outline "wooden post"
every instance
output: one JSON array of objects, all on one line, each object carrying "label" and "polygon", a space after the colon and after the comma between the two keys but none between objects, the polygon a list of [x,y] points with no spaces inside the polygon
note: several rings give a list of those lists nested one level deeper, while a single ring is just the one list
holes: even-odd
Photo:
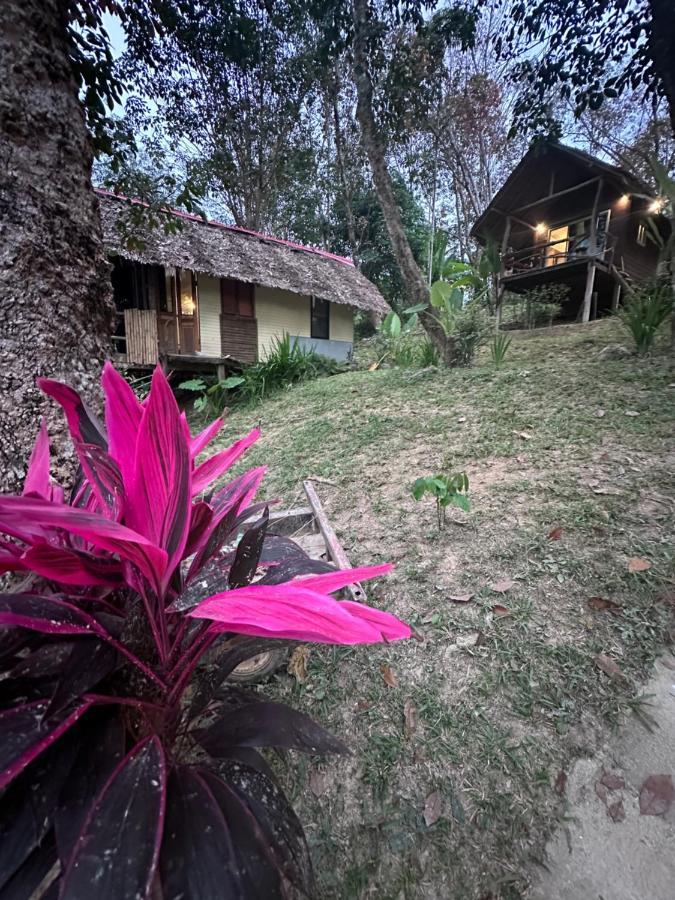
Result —
[{"label": "wooden post", "polygon": [[591,256],[595,256],[597,252],[597,225],[598,209],[600,197],[603,186],[603,180],[601,177],[598,182],[591,215],[588,255]]},{"label": "wooden post", "polygon": [[620,302],[622,286],[621,286],[620,282],[617,281],[614,286],[613,294],[612,299],[612,311],[618,310]]},{"label": "wooden post", "polygon": [[590,319],[591,303],[594,286],[596,268],[594,262],[590,261],[587,265],[587,274],[581,321],[584,323],[588,323]]},{"label": "wooden post", "polygon": [[505,270],[504,262],[504,258],[508,245],[512,223],[511,217],[507,214],[505,222],[505,226],[501,244],[500,265],[500,274],[497,288],[497,292],[495,308],[496,330],[499,331],[501,320],[501,307],[504,291],[501,280]]}]

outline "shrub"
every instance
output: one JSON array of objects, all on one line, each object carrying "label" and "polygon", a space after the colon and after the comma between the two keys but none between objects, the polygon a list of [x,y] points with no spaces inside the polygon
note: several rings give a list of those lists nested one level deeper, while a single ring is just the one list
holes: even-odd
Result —
[{"label": "shrub", "polygon": [[445,524],[446,518],[446,509],[450,504],[469,512],[470,504],[467,495],[469,487],[469,481],[467,475],[462,473],[432,475],[416,479],[411,488],[411,492],[415,500],[419,501],[428,493],[435,498],[438,525],[440,529]]},{"label": "shrub", "polygon": [[244,383],[245,379],[240,375],[234,375],[223,379],[203,377],[188,380],[178,385],[179,390],[194,392],[198,394],[193,405],[195,411],[203,414],[207,418],[220,416],[226,407],[228,398],[233,391]]},{"label": "shrub", "polygon": [[478,349],[486,343],[491,332],[490,320],[483,309],[475,302],[471,302],[454,316],[453,325],[451,335],[454,339],[455,345],[457,365],[462,366],[467,366],[471,364]]},{"label": "shrub", "polygon": [[651,351],[658,330],[671,312],[673,307],[673,297],[671,287],[667,282],[661,281],[642,286],[627,298],[618,313],[620,322],[633,339],[638,354],[643,355]]},{"label": "shrub", "polygon": [[508,336],[500,332],[495,335],[490,345],[490,352],[493,364],[498,368],[502,365],[512,341]]},{"label": "shrub", "polygon": [[[0,874],[3,895],[30,896],[47,873],[54,872],[60,897],[132,898],[287,897],[291,889],[312,893],[311,866],[302,828],[259,750],[267,746],[317,754],[345,752],[345,746],[302,713],[226,684],[236,665],[269,647],[269,638],[351,644],[405,638],[411,629],[386,612],[329,596],[350,582],[385,574],[389,565],[342,571],[310,558],[289,539],[267,534],[268,508],[252,502],[265,470],[254,467],[214,491],[212,486],[259,436],[256,430],[197,465],[195,460],[222,427],[218,419],[193,438],[160,368],[156,370],[144,405],[109,364],[104,371],[107,437],[71,387],[43,379],[40,387],[62,405],[81,467],[73,489],[67,494],[50,480],[48,436],[43,422],[32,454],[22,496],[0,496],[0,571],[26,575],[20,592],[0,594],[0,677],[2,684],[0,770],[2,852]],[[215,653],[212,667],[199,668],[209,650]]]}]

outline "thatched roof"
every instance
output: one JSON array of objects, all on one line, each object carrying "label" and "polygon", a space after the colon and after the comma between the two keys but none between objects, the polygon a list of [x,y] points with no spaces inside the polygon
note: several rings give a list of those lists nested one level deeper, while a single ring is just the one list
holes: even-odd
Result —
[{"label": "thatched roof", "polygon": [[[384,315],[389,311],[389,306],[377,289],[354,265],[351,260],[322,251],[212,221],[205,222],[198,217],[172,211],[182,222],[182,228],[172,234],[166,234],[164,228],[126,225],[120,230],[120,223],[128,223],[130,210],[138,203],[97,188],[99,197],[105,245],[109,253],[144,263],[181,267],[212,276],[228,278],[316,297]],[[141,249],[128,249],[127,236],[131,235]]]}]

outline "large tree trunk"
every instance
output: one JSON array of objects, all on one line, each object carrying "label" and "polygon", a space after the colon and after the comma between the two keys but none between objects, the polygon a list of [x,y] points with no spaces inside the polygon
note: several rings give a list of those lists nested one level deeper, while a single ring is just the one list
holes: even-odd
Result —
[{"label": "large tree trunk", "polygon": [[[357,105],[356,114],[361,129],[363,145],[371,168],[373,181],[388,232],[393,251],[402,276],[410,305],[429,302],[429,292],[424,275],[415,260],[403,226],[390,175],[386,163],[384,147],[378,133],[373,107],[373,90],[368,65],[368,0],[353,0],[354,39],[352,48],[354,80],[357,92]],[[436,319],[427,311],[420,314],[420,320],[443,363],[450,366],[456,365],[454,341],[446,336]]]},{"label": "large tree trunk", "polygon": [[[655,71],[661,82],[667,100],[671,127],[675,136],[675,13],[672,0],[649,0],[652,19],[649,37],[649,49]],[[675,301],[675,241],[671,239],[669,256],[667,261],[673,292],[673,297]],[[675,354],[675,307],[671,316],[671,352]],[[671,229],[675,224],[675,219],[671,218]]]},{"label": "large tree trunk", "polygon": [[[104,257],[98,204],[91,187],[92,149],[69,60],[64,2],[57,0],[1,0],[0,11],[0,361],[0,490],[15,490],[20,487],[41,412],[48,408],[35,386],[36,375],[66,380],[86,395],[95,396],[100,366],[110,347],[112,305],[108,265]],[[54,430],[61,461],[66,444]]]}]

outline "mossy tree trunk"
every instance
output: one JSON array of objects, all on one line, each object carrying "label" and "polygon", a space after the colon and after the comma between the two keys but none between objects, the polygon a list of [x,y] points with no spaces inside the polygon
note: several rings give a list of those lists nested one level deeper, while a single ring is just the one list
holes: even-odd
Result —
[{"label": "mossy tree trunk", "polygon": [[[96,402],[99,368],[110,349],[112,305],[109,272],[103,249],[98,203],[91,187],[92,149],[68,56],[66,4],[63,0],[2,0],[0,10],[0,491],[19,489],[41,413],[49,408],[35,386],[36,375],[66,380]],[[66,445],[54,416],[53,435],[62,461]]]}]

